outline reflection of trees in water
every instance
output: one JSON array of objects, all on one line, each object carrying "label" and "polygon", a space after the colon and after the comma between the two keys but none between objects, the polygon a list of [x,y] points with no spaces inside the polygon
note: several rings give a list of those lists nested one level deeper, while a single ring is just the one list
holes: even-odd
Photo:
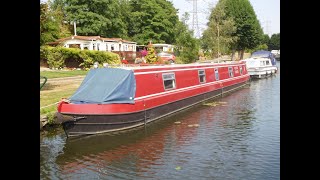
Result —
[{"label": "reflection of trees in water", "polygon": [[[275,79],[280,77],[271,77],[257,81],[252,81],[250,87],[242,89],[227,96],[219,100],[220,101],[226,102],[225,106],[208,107],[200,113],[204,116],[203,120],[207,123],[213,125],[211,137],[212,137],[211,148],[214,152],[215,156],[212,160],[213,169],[217,171],[223,172],[232,179],[237,176],[240,179],[246,179],[249,177],[241,177],[241,175],[249,175],[243,172],[252,172],[252,177],[260,177],[259,172],[261,173],[261,166],[264,162],[262,163],[265,153],[260,150],[266,147],[263,144],[264,139],[257,137],[264,134],[259,134],[259,129],[264,128],[267,118],[277,116],[279,113],[278,105],[276,101],[279,99],[279,83],[277,79]],[[241,172],[236,170],[235,167],[241,167]],[[224,177],[225,179],[229,179],[228,177]],[[233,172],[229,169],[234,169]]]},{"label": "reflection of trees in water", "polygon": [[[250,162],[247,157],[250,151],[249,148],[250,144],[248,140],[251,134],[253,128],[253,124],[255,120],[255,114],[256,110],[254,106],[252,106],[252,100],[250,97],[250,88],[246,87],[215,101],[222,102],[219,106],[211,107],[206,106],[200,113],[202,121],[201,120],[200,126],[205,126],[208,134],[211,138],[210,145],[211,152],[207,152],[215,155],[210,161],[214,172],[222,172],[226,175],[224,178],[229,180],[228,176],[235,177],[230,170],[235,166],[242,166],[244,169],[249,166]],[[218,177],[218,174],[213,175]],[[237,171],[233,172],[237,174]]]}]

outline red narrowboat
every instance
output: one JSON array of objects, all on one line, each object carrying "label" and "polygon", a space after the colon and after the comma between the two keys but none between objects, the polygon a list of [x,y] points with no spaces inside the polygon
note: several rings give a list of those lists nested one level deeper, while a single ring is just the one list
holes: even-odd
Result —
[{"label": "red narrowboat", "polygon": [[231,92],[246,85],[250,77],[248,73],[244,62],[230,62],[226,63],[209,63],[187,64],[174,64],[168,65],[108,68],[99,68],[90,70],[77,90],[69,99],[61,101],[58,105],[58,119],[61,123],[68,137],[74,136],[96,134],[123,130],[140,126],[187,108],[204,101],[221,96],[222,94]]}]

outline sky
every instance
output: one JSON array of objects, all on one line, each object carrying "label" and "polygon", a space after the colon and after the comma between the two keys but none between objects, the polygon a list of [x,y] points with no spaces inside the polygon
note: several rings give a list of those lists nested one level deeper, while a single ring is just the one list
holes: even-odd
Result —
[{"label": "sky", "polygon": [[[269,35],[270,38],[272,34],[280,33],[280,0],[249,0],[256,14],[261,26],[263,29],[264,33]],[[197,0],[197,12],[199,32],[195,30],[195,35],[199,37],[203,31],[206,27],[206,23],[208,22],[208,18],[210,14],[210,9],[214,7],[219,0]],[[188,23],[190,29],[192,29],[193,11],[193,4],[195,0],[168,0],[173,2],[174,7],[179,10],[179,18],[181,18],[181,15],[187,12],[190,14],[190,19]]]}]

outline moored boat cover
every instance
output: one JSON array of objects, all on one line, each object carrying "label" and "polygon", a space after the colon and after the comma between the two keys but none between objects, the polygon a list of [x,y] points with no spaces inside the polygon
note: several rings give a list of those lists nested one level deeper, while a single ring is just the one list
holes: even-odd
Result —
[{"label": "moored boat cover", "polygon": [[261,50],[259,51],[253,52],[251,56],[251,58],[258,57],[263,57],[271,59],[271,61],[272,65],[276,65],[276,61],[275,56],[269,51]]},{"label": "moored boat cover", "polygon": [[123,103],[127,103],[134,104],[134,99],[136,88],[136,83],[133,71],[132,70],[128,70],[117,68],[99,68],[95,69],[91,69],[86,76],[80,86],[77,90],[70,98],[70,102],[75,104],[88,103],[92,104],[93,103],[102,104]]}]

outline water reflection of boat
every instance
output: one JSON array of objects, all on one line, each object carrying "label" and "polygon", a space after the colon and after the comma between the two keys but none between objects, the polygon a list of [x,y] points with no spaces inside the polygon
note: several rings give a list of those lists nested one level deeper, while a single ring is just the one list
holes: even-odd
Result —
[{"label": "water reflection of boat", "polygon": [[203,101],[213,98],[218,97],[223,93],[227,93],[244,86],[249,79],[249,77],[244,63],[233,62],[214,64],[210,63],[198,64],[167,65],[159,66],[112,68],[104,68],[92,69],[88,74],[77,91],[67,100],[61,101],[58,106],[58,117],[63,126],[65,131],[68,136],[74,136],[94,134],[123,130],[144,125],[148,123],[163,117],[177,112]]},{"label": "water reflection of boat", "polygon": [[[73,138],[68,138],[62,153],[55,160],[63,174],[72,174],[87,169],[98,171],[98,169],[108,169],[112,172],[112,167],[122,164],[127,167],[128,159],[131,165],[135,167],[137,172],[143,172],[143,169],[148,169],[162,156],[165,151],[165,147],[173,146],[177,148],[182,148],[183,144],[189,140],[196,137],[198,129],[197,127],[189,127],[190,124],[197,124],[201,118],[191,118],[188,120],[172,126],[173,121],[180,120],[190,115],[190,109],[178,116],[180,117],[174,115],[169,118],[165,118],[160,122],[155,122],[142,127],[125,131],[105,134]],[[197,112],[192,114],[197,117],[202,115],[201,113]]]}]

